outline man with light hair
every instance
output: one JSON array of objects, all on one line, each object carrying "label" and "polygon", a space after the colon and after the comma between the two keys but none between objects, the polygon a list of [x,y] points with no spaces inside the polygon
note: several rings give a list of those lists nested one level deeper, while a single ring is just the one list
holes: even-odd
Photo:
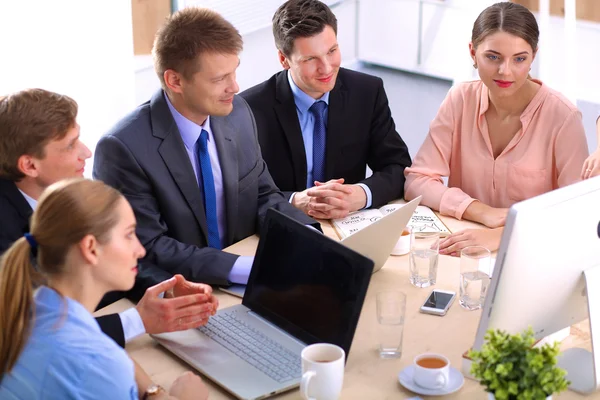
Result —
[{"label": "man with light hair", "polygon": [[189,7],[174,13],[157,33],[153,51],[155,69],[162,86],[151,98],[115,125],[97,144],[93,174],[122,192],[131,204],[138,221],[137,234],[147,251],[146,259],[172,274],[179,273],[191,280],[222,285],[247,282],[254,257],[241,257],[221,250],[226,247],[256,233],[266,217],[267,210],[273,207],[308,225],[320,225],[289,204],[274,183],[261,155],[254,118],[248,104],[236,94],[239,88],[235,78],[243,41],[238,31],[219,14],[206,8]]}]

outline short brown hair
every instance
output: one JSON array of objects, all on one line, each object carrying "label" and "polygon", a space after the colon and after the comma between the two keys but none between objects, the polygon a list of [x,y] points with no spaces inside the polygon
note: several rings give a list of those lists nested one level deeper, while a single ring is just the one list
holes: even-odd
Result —
[{"label": "short brown hair", "polygon": [[164,72],[169,69],[179,72],[188,80],[197,70],[197,66],[194,62],[202,53],[239,54],[243,47],[242,37],[234,26],[219,14],[207,8],[195,7],[188,7],[176,12],[170,16],[159,30],[156,35],[152,52],[154,61],[154,67],[162,86],[166,90],[164,79]]},{"label": "short brown hair", "polygon": [[110,231],[119,222],[118,203],[125,198],[115,189],[101,182],[82,179],[60,181],[48,187],[43,193],[31,219],[31,234],[36,244],[36,262],[39,272],[33,267],[31,245],[25,237],[18,239],[7,251],[0,260],[0,348],[0,381],[15,365],[28,339],[34,311],[33,285],[44,282],[45,277],[63,277],[72,271],[65,271],[64,264],[69,250],[87,235],[93,235],[100,244],[110,241]]},{"label": "short brown hair", "polygon": [[289,0],[279,7],[272,19],[274,37],[276,46],[284,55],[288,56],[293,52],[295,39],[302,37],[311,37],[321,33],[326,26],[330,26],[337,36],[337,19],[329,7],[320,1],[316,0]]},{"label": "short brown hair", "polygon": [[539,38],[539,30],[537,22],[533,14],[525,7],[519,4],[508,2],[500,2],[487,7],[478,17],[475,22],[473,27],[471,40],[475,48],[488,36],[499,31],[506,32],[521,38],[529,44],[534,52],[537,51]]},{"label": "short brown hair", "polygon": [[45,157],[45,146],[52,140],[60,140],[75,126],[78,109],[77,103],[70,97],[41,89],[28,89],[0,98],[0,176],[6,179],[18,181],[26,176],[18,169],[18,159],[23,155],[29,155],[41,159]]}]

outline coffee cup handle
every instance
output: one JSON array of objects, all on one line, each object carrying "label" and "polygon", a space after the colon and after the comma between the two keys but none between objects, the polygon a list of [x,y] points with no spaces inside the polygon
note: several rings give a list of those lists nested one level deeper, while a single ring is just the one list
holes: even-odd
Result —
[{"label": "coffee cup handle", "polygon": [[436,382],[437,388],[442,388],[446,386],[447,382],[446,376],[444,374],[440,373],[439,373],[436,378]]},{"label": "coffee cup handle", "polygon": [[309,397],[308,393],[309,381],[317,374],[313,371],[308,371],[303,374],[301,381],[300,388],[300,390],[301,394],[304,400],[316,400],[316,399]]}]

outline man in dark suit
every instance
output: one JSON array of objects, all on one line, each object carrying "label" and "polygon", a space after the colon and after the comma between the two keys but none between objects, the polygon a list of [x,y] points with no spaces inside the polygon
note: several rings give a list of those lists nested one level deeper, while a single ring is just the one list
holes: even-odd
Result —
[{"label": "man in dark suit", "polygon": [[274,183],[261,156],[254,118],[246,102],[235,94],[239,89],[235,79],[242,45],[241,37],[235,28],[218,14],[208,9],[190,7],[174,13],[157,34],[153,51],[155,66],[162,88],[153,97],[119,122],[97,145],[94,164],[94,176],[120,190],[130,202],[138,220],[137,234],[147,251],[146,259],[171,273],[179,273],[191,280],[223,285],[247,282],[253,257],[240,257],[220,250],[255,233],[263,221],[268,208],[273,207],[287,213],[304,223],[317,225],[315,221],[291,207]]},{"label": "man in dark suit", "polygon": [[[37,204],[37,200],[45,188],[62,179],[82,177],[86,160],[92,153],[79,139],[79,127],[76,121],[77,103],[69,97],[39,89],[29,89],[0,98],[0,255],[6,251],[15,241],[29,231],[29,220]],[[119,314],[111,314],[97,319],[103,331],[123,347],[127,340],[145,332],[152,333],[188,329],[205,323],[217,304],[212,296],[210,287],[185,281],[181,276],[170,279],[170,275],[150,265],[142,265],[136,283],[136,292],[128,293],[134,301],[140,300],[138,305]],[[166,292],[166,297],[173,294],[172,298],[160,298],[160,294]]]},{"label": "man in dark suit", "polygon": [[[262,153],[276,184],[286,195],[291,203],[311,216],[323,219],[344,217],[350,212],[365,208],[380,206],[392,200],[403,197],[404,169],[412,163],[407,147],[395,129],[382,79],[340,67],[341,57],[337,41],[337,20],[331,10],[319,0],[290,0],[280,6],[273,19],[273,31],[280,61],[284,69],[266,81],[241,93],[252,109],[256,120]],[[367,165],[372,169],[373,175],[365,179]]]}]

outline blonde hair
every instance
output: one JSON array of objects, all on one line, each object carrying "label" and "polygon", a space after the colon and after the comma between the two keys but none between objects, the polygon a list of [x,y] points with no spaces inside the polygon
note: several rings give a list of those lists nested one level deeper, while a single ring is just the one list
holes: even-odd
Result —
[{"label": "blonde hair", "polygon": [[[44,191],[31,220],[32,245],[25,236],[17,240],[5,253],[0,263],[0,379],[13,368],[28,339],[31,322],[34,316],[33,291],[34,285],[41,283],[43,276],[58,276],[64,273],[64,264],[69,250],[87,235],[92,235],[102,244],[110,240],[110,231],[118,222],[117,204],[123,197],[118,191],[101,182],[82,179],[60,181],[52,185]],[[37,253],[36,259],[37,271],[32,262],[32,254]]]}]

